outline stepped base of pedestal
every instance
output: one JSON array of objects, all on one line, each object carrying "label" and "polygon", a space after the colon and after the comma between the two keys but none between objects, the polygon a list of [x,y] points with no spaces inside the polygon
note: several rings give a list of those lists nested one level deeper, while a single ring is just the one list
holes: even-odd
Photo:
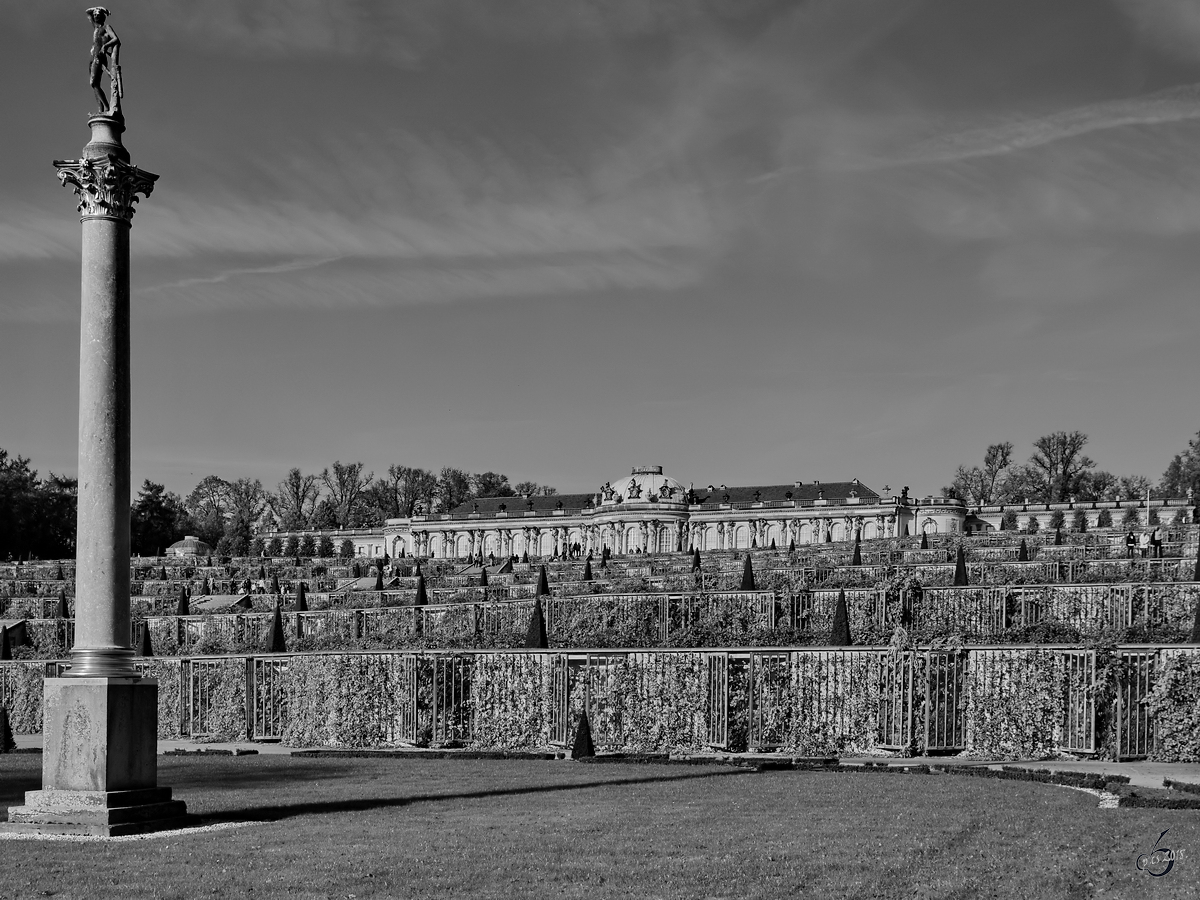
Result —
[{"label": "stepped base of pedestal", "polygon": [[0,824],[0,833],[53,834],[116,836],[151,832],[185,827],[189,822],[184,802],[171,799],[171,788],[160,787],[138,790],[105,792],[97,791],[45,790],[26,792],[24,806],[10,807],[8,824]]}]

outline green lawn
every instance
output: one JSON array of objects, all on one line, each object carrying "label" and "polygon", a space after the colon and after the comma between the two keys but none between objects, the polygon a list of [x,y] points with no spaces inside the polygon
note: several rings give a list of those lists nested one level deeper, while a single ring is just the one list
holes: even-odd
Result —
[{"label": "green lawn", "polygon": [[[569,762],[306,759],[265,756],[236,758],[160,758],[160,776],[196,814],[221,820],[269,820],[265,824],[195,835],[116,843],[1,841],[0,897],[139,898],[243,897],[290,898],[429,896],[592,898],[611,897],[1113,897],[1187,897],[1200,892],[1200,812],[1097,808],[1093,796],[1056,786],[942,776],[770,772],[758,774],[722,767],[595,765]],[[7,808],[40,782],[40,756],[0,756],[0,802]],[[1135,871],[1135,860],[1170,826],[1168,845],[1187,854],[1165,878],[1151,879]]]}]

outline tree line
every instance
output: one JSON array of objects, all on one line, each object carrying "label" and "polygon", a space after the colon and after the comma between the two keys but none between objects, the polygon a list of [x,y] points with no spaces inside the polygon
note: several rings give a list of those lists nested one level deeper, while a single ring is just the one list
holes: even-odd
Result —
[{"label": "tree line", "polygon": [[1030,457],[1023,462],[1014,458],[1014,445],[1010,442],[990,444],[985,451],[982,465],[959,465],[944,493],[978,506],[1027,503],[1060,503],[1072,501],[1127,500],[1145,498],[1148,491],[1152,498],[1187,496],[1188,491],[1200,492],[1200,432],[1190,440],[1187,449],[1173,457],[1157,484],[1142,475],[1118,475],[1101,469],[1084,451],[1089,436],[1079,431],[1058,431],[1035,439]]},{"label": "tree line", "polygon": [[[154,557],[186,535],[194,535],[215,548],[218,555],[244,555],[250,551],[257,531],[328,531],[382,526],[387,518],[408,517],[418,513],[447,512],[464,502],[487,497],[554,495],[557,489],[530,481],[510,484],[508,476],[497,472],[471,473],[448,466],[438,471],[392,464],[382,477],[365,471],[362,463],[336,461],[318,474],[307,474],[293,467],[272,491],[256,479],[227,480],[213,474],[203,478],[185,498],[147,479],[131,503],[131,553]],[[67,558],[75,555],[77,480],[52,474],[41,480],[26,457],[12,457],[0,448],[0,559]]]}]

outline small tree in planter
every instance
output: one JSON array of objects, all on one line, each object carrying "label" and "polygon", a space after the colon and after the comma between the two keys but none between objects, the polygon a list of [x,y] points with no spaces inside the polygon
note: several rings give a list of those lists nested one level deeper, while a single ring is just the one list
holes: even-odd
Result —
[{"label": "small tree in planter", "polygon": [[346,538],[341,543],[338,554],[340,558],[351,558],[354,554],[354,545],[352,539]]},{"label": "small tree in planter", "polygon": [[1049,528],[1054,529],[1061,529],[1065,524],[1065,513],[1062,509],[1052,511],[1049,521]]},{"label": "small tree in planter", "polygon": [[1150,525],[1158,525],[1160,522],[1159,508],[1152,506],[1149,508],[1147,520]]},{"label": "small tree in planter", "polygon": [[1137,509],[1134,507],[1127,507],[1122,515],[1121,524],[1121,528],[1136,528],[1140,521]]},{"label": "small tree in planter", "polygon": [[1012,509],[1006,509],[1002,517],[1001,526],[1003,530],[1012,531],[1016,531],[1018,527],[1018,519],[1016,511]]},{"label": "small tree in planter", "polygon": [[299,553],[299,540],[297,536],[293,534],[289,535],[284,545],[284,551],[283,555],[293,557]]},{"label": "small tree in planter", "polygon": [[316,554],[316,542],[314,536],[306,533],[299,543],[299,555],[311,558]]},{"label": "small tree in planter", "polygon": [[268,542],[266,550],[267,554],[272,557],[280,557],[283,553],[283,545],[282,540],[278,537],[274,537]]},{"label": "small tree in planter", "polygon": [[1097,519],[1096,527],[1101,528],[1111,528],[1113,525],[1113,517],[1110,509],[1106,508],[1099,512]]},{"label": "small tree in planter", "polygon": [[1040,526],[1039,519],[1035,516],[1030,516],[1026,524],[1026,532],[1030,534],[1038,533]]},{"label": "small tree in planter", "polygon": [[324,558],[329,558],[334,556],[334,544],[332,538],[327,535],[322,535],[317,544],[316,552],[319,557]]},{"label": "small tree in planter", "polygon": [[1085,511],[1081,509],[1077,509],[1074,513],[1072,521],[1072,530],[1079,533],[1083,533],[1087,531],[1087,517]]},{"label": "small tree in planter", "polygon": [[[253,556],[261,556],[265,551],[265,544],[262,539],[255,536],[243,550]],[[238,548],[238,538],[234,537],[234,544],[235,552]]]}]

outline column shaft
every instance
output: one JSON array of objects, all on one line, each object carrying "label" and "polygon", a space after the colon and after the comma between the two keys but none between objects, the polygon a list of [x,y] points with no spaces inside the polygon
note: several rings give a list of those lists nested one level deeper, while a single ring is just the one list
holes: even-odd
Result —
[{"label": "column shaft", "polygon": [[[77,592],[75,656],[82,650],[103,650],[101,656],[119,658],[130,645],[130,397],[129,222],[113,217],[87,217],[83,218],[81,343],[80,347],[79,466],[77,529]],[[79,661],[86,670],[92,661],[86,652]],[[93,670],[89,674],[118,674],[110,669]]]}]

